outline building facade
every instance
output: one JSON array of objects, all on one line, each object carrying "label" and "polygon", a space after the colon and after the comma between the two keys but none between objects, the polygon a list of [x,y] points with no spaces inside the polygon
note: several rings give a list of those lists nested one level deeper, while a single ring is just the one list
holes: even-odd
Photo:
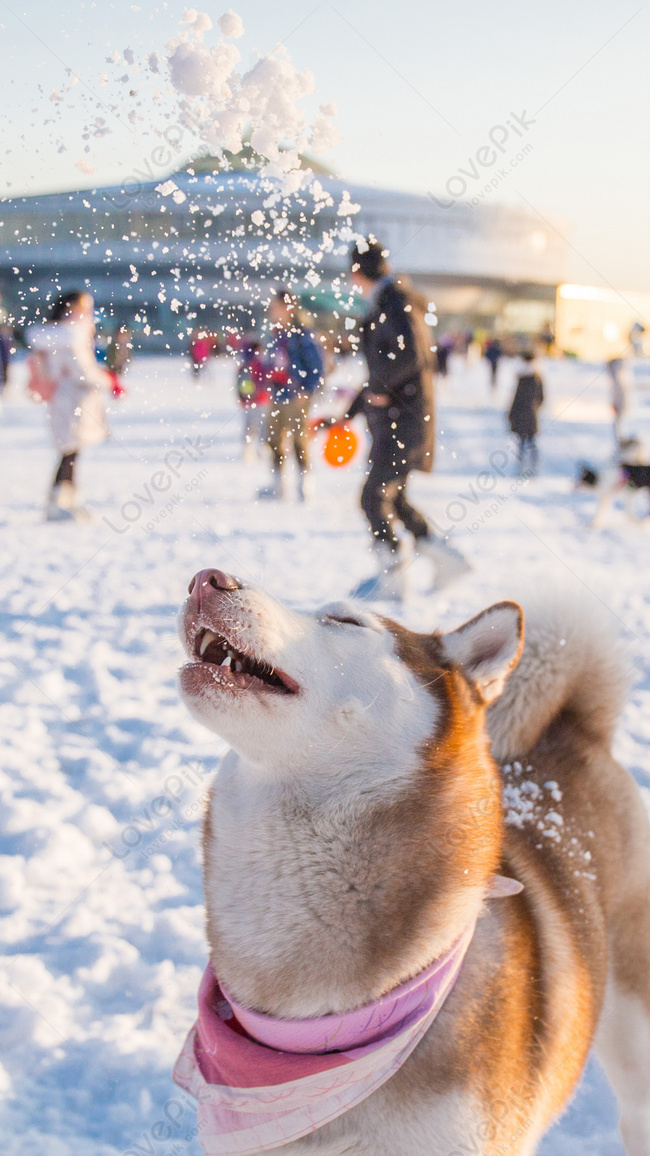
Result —
[{"label": "building facade", "polygon": [[535,332],[554,319],[555,289],[565,276],[566,246],[560,235],[529,210],[457,202],[448,208],[428,197],[346,184],[331,175],[319,175],[319,210],[309,196],[294,196],[290,207],[269,208],[269,190],[255,170],[214,171],[204,162],[204,171],[186,171],[173,175],[174,192],[163,194],[158,183],[7,199],[0,204],[0,288],[5,306],[18,325],[35,320],[55,293],[85,286],[92,292],[108,328],[125,323],[134,329],[136,345],[153,350],[177,348],[194,326],[243,329],[260,322],[271,285],[292,282],[310,308],[336,316],[347,293],[347,243],[323,244],[323,234],[333,234],[346,220],[338,210],[344,193],[361,208],[349,220],[354,230],[375,235],[389,249],[392,268],[407,274],[437,306],[441,325],[511,332]]},{"label": "building facade", "polygon": [[558,290],[556,316],[556,338],[558,349],[586,361],[598,362],[650,353],[650,342],[647,335],[650,330],[650,294],[636,291],[618,291],[614,288],[561,284]]}]

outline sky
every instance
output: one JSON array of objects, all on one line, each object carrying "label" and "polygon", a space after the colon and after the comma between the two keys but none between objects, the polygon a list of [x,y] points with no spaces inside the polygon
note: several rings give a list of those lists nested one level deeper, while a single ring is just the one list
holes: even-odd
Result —
[{"label": "sky", "polygon": [[[312,71],[316,90],[303,101],[310,116],[323,104],[335,104],[341,141],[322,158],[350,182],[433,194],[444,202],[451,196],[471,197],[487,176],[497,185],[488,194],[492,203],[527,206],[567,237],[571,247],[569,278],[579,283],[650,291],[650,237],[647,225],[650,151],[647,146],[650,70],[647,66],[650,8],[631,0],[547,0],[543,5],[519,0],[455,0],[439,4],[420,0],[335,0],[335,4],[291,1],[232,0],[246,32],[236,43],[246,66],[283,44],[297,68]],[[106,58],[130,48],[138,59],[163,48],[177,32],[186,5],[175,1],[67,0],[7,4],[0,0],[0,29],[4,46],[0,80],[3,138],[0,192],[5,195],[119,183],[149,164],[158,131],[170,123],[174,105],[144,100],[139,120],[128,120],[129,94],[122,85],[118,116],[101,108],[116,91],[116,66]],[[85,109],[104,115],[109,133],[84,140]],[[215,23],[225,6],[198,3]],[[79,78],[61,102],[49,98],[69,85],[72,73]]]}]

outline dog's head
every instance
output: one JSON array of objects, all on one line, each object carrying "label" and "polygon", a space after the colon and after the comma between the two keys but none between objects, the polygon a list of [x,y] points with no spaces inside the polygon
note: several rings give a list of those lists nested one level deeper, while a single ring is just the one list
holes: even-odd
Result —
[{"label": "dog's head", "polygon": [[509,670],[516,664],[522,647],[523,617],[517,603],[501,602],[450,634],[417,634],[349,602],[330,605],[315,613],[297,613],[282,606],[267,594],[217,570],[203,570],[191,581],[189,597],[181,613],[180,633],[190,661],[180,672],[183,697],[196,718],[231,744],[243,757],[262,768],[281,773],[294,769],[326,767],[332,763],[365,762],[374,755],[389,761],[392,751],[416,750],[448,729],[450,711],[482,719],[482,706],[499,694]]}]

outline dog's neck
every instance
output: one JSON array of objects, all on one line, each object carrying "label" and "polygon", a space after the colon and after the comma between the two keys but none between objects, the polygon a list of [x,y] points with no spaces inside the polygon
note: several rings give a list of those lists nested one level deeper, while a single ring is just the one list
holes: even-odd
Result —
[{"label": "dog's neck", "polygon": [[[205,833],[205,888],[211,958],[217,973],[241,1003],[276,1016],[303,1017],[344,1011],[376,999],[419,972],[450,948],[478,914],[499,858],[501,831],[500,806],[485,808],[489,790],[499,798],[496,770],[483,749],[475,749],[467,767],[454,765],[440,745],[427,757],[403,754],[400,767],[366,766],[282,777],[263,773],[231,751],[214,782]],[[444,761],[437,767],[430,765],[442,752]]]}]

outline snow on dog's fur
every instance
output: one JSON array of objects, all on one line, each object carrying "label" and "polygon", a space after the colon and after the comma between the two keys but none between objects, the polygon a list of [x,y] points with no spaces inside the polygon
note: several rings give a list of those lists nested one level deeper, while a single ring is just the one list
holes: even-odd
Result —
[{"label": "snow on dog's fur", "polygon": [[[617,647],[604,627],[557,597],[531,611],[521,662],[522,615],[517,603],[501,602],[450,634],[417,634],[351,605],[330,606],[315,615],[296,614],[217,571],[202,571],[193,582],[180,629],[191,660],[180,675],[184,698],[195,716],[233,745],[213,784],[205,826],[204,879],[211,958],[216,972],[239,1002],[277,1017],[306,1017],[347,1010],[375,1000],[417,973],[446,951],[478,913],[478,924],[457,985],[424,1039],[393,1078],[350,1112],[285,1149],[292,1152],[371,1156],[454,1156],[462,1152],[528,1154],[574,1090],[597,1028],[607,987],[606,1013],[598,1035],[599,1052],[620,1099],[623,1131],[630,1156],[647,1156],[650,1146],[650,825],[634,782],[613,760],[608,747],[626,678]],[[496,901],[489,896],[494,871],[522,881],[524,893]]]}]

